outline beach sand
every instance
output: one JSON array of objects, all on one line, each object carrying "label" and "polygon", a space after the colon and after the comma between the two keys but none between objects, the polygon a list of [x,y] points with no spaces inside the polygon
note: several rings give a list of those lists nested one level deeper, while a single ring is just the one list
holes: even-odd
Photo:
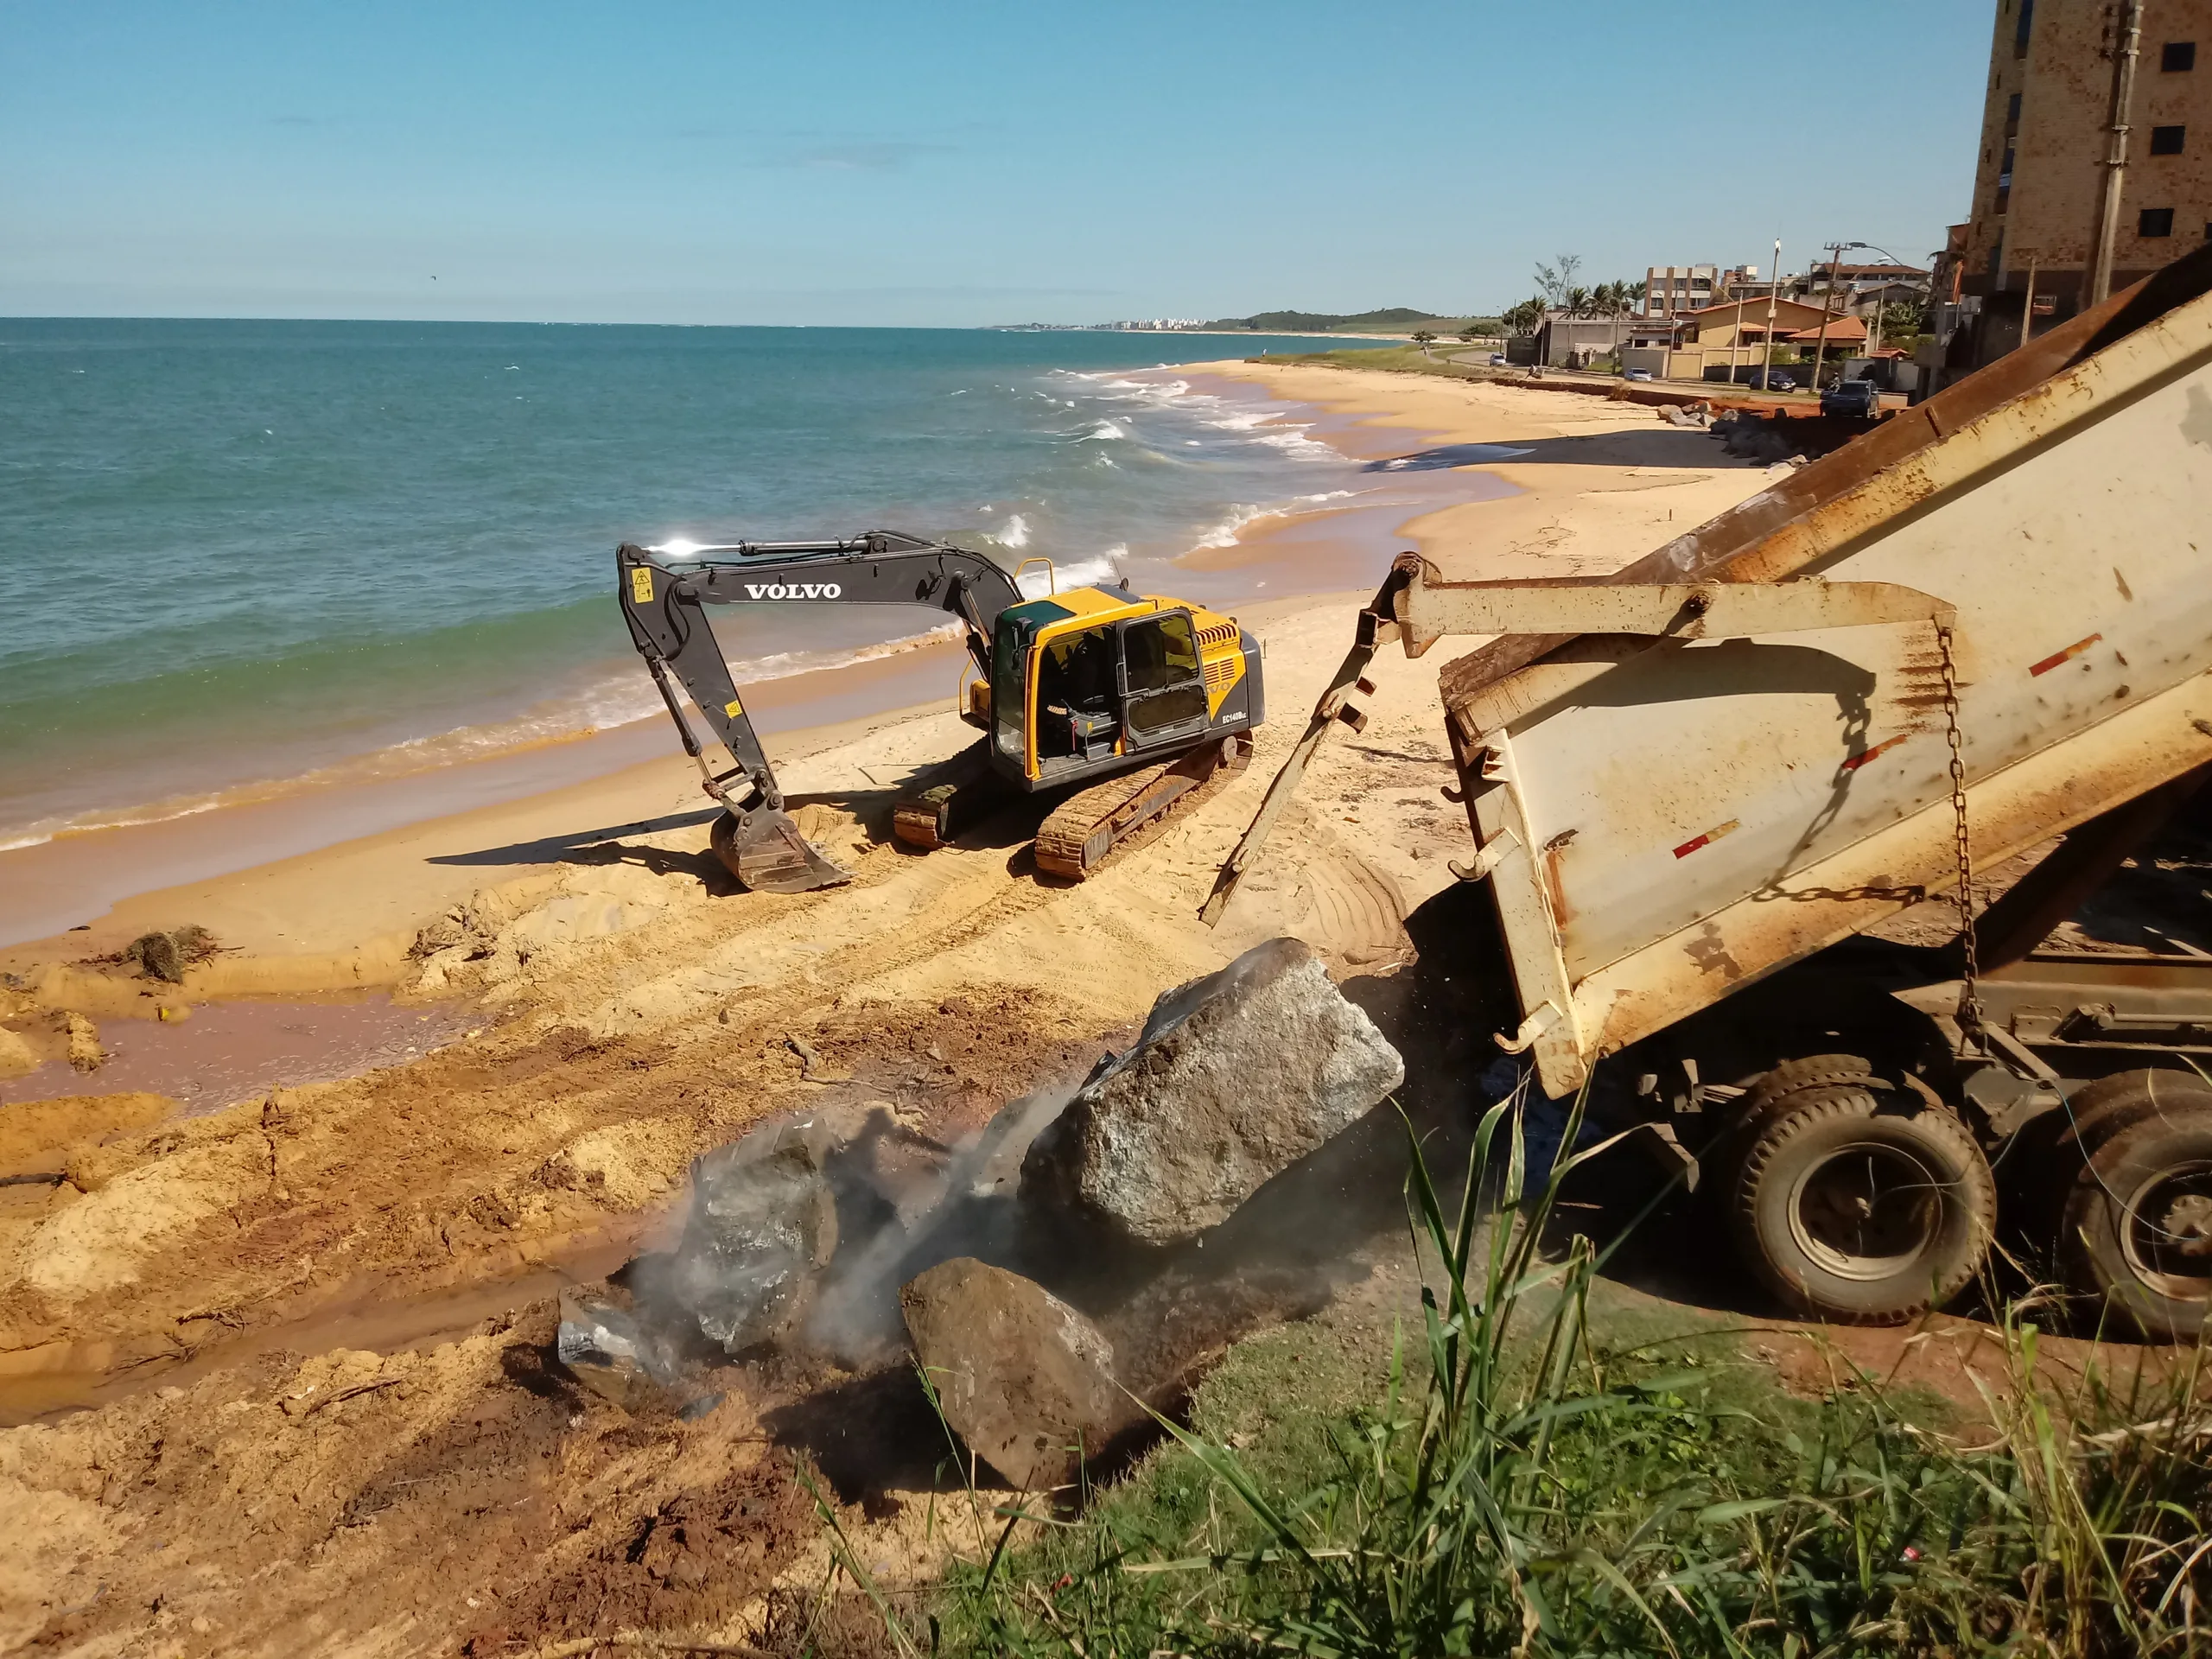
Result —
[{"label": "beach sand", "polygon": [[[631,1420],[542,1374],[556,1288],[605,1274],[664,1230],[692,1160],[772,1113],[885,1098],[943,1135],[978,1125],[1005,1100],[1080,1073],[1128,1036],[1160,992],[1285,932],[1313,942],[1338,976],[1381,988],[1408,952],[1403,918],[1452,881],[1446,861],[1467,852],[1436,706],[1436,672],[1457,651],[1377,658],[1368,727],[1328,744],[1217,932],[1196,912],[1349,639],[1362,594],[1332,592],[1240,608],[1265,644],[1269,720],[1253,767],[1077,886],[1039,880],[1024,850],[1036,814],[1010,810],[954,846],[919,856],[883,838],[900,779],[972,736],[950,712],[950,675],[937,705],[788,733],[772,744],[803,828],[855,874],[849,887],[801,896],[735,893],[712,859],[696,774],[656,722],[660,753],[611,772],[127,898],[89,929],[0,950],[0,1023],[52,1054],[71,1013],[105,1025],[230,996],[390,994],[399,1006],[461,1012],[467,1033],[407,1063],[181,1116],[152,1096],[0,1109],[0,1175],[66,1171],[60,1184],[0,1185],[0,1408],[17,1420],[65,1404],[92,1408],[0,1434],[0,1647],[40,1640],[133,1653],[449,1652],[474,1634],[520,1651],[596,1600],[625,1622],[736,1629],[770,1582],[816,1560],[765,1384],[693,1421]],[[1758,490],[1765,478],[1643,409],[1567,395],[1297,366],[1218,365],[1211,369],[1327,410],[1322,436],[1376,462],[1448,468],[1454,444],[1506,444],[1527,452],[1483,469],[1503,485],[1391,527],[1456,576],[1559,575],[1611,569]],[[195,922],[232,948],[170,988],[88,962],[143,930]],[[750,1542],[687,1579],[632,1546],[671,1513]],[[1281,560],[1375,528],[1328,514],[1252,525],[1232,556]],[[851,1077],[830,1086],[804,1080],[794,1036]]]}]

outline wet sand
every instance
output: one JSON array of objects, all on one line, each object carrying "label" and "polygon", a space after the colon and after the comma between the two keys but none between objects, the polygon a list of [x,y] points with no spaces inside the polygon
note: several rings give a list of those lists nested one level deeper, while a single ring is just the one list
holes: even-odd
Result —
[{"label": "wet sand", "polygon": [[[544,793],[615,773],[677,748],[665,715],[658,715],[594,734],[543,742],[487,758],[372,781],[275,791],[273,798],[149,823],[66,834],[38,845],[0,852],[0,946],[83,925],[131,894],[191,883],[393,829]],[[933,645],[747,686],[747,704],[762,734],[780,737],[779,754],[804,754],[852,721],[931,702],[949,702],[966,652],[953,644]]]}]

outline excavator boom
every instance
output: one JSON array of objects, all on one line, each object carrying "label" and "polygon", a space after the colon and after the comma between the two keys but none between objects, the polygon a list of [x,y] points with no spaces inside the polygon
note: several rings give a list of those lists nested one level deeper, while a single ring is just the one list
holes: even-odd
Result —
[{"label": "excavator boom", "polygon": [[[620,595],[630,632],[709,792],[731,815],[717,827],[717,849],[747,886],[774,891],[805,891],[849,879],[800,836],[702,607],[722,603],[917,605],[943,611],[963,622],[965,643],[982,674],[989,673],[992,632],[998,614],[1021,597],[1013,578],[985,555],[892,531],[878,531],[835,541],[734,543],[671,552],[624,543],[617,551]],[[715,772],[677,694],[680,687],[736,764],[728,772]]]}]

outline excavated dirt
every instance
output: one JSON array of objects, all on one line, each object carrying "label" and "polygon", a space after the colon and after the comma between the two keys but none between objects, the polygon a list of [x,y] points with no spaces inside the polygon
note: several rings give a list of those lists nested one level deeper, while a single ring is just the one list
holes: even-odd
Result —
[{"label": "excavated dirt", "polygon": [[[734,893],[706,850],[702,822],[601,832],[571,858],[486,886],[443,913],[425,916],[397,998],[475,1033],[405,1064],[186,1113],[159,1096],[85,1094],[0,1109],[0,1172],[65,1178],[0,1187],[0,1647],[134,1655],[522,1652],[583,1634],[643,1628],[748,1637],[790,1586],[818,1581],[829,1560],[807,1480],[901,1571],[932,1558],[923,1489],[950,1478],[945,1448],[909,1378],[785,1367],[721,1368],[699,1416],[625,1412],[567,1382],[549,1360],[553,1293],[667,1243],[692,1160],[769,1116],[883,1100],[940,1139],[977,1128],[1009,1099],[1079,1079],[1106,1048],[1124,1046],[1156,995],[1280,932],[1307,938],[1340,973],[1373,972],[1409,954],[1401,920],[1455,851],[1427,677],[1410,671],[1376,699],[1365,737],[1331,748],[1218,934],[1195,914],[1295,728],[1270,728],[1255,765],[1077,886],[1036,877],[1020,809],[925,856],[884,838],[890,791],[828,783],[800,808],[804,830],[855,874],[850,887],[798,897]],[[28,1029],[66,1005],[108,1012],[144,999],[128,967],[73,963],[18,984],[0,1019]],[[1304,1303],[1270,1287],[1262,1310],[1163,1306],[1154,1323],[1220,1333]],[[1270,693],[1296,709],[1318,689],[1285,649]],[[1341,639],[1350,608],[1304,623],[1326,647]]]}]

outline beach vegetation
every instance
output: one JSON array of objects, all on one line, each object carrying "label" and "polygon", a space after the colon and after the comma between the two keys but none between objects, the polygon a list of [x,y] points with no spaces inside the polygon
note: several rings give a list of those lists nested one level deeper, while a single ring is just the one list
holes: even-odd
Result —
[{"label": "beach vegetation", "polygon": [[1547,297],[1539,294],[1506,309],[1500,319],[1510,333],[1516,335],[1534,334],[1542,323],[1548,306]]},{"label": "beach vegetation", "polygon": [[[1457,1200],[1436,1185],[1414,1144],[1408,1194],[1423,1281],[1416,1320],[1376,1354],[1324,1326],[1294,1326],[1241,1344],[1127,1479],[1064,1506],[963,1488],[932,1521],[956,1545],[943,1575],[912,1598],[886,1594],[825,1503],[838,1583],[807,1609],[792,1634],[816,1652],[834,1607],[867,1611],[878,1651],[1077,1656],[1279,1653],[1320,1656],[1669,1656],[1669,1659],[1843,1659],[1843,1656],[2177,1656],[2203,1652],[2212,1576],[2212,1417],[2202,1406],[2202,1354],[2133,1389],[2113,1389],[2095,1372],[2061,1388],[2038,1358],[2038,1299],[2005,1304],[1993,1325],[2003,1363],[1981,1388],[1980,1416],[1893,1391],[1830,1351],[1831,1388],[1815,1400],[1789,1395],[1738,1350],[1741,1330],[1718,1325],[1609,1342],[1596,1319],[1610,1246],[1558,1234],[1561,1185],[1593,1147],[1534,1176],[1516,1101],[1483,1116]],[[1559,1144],[1578,1146],[1579,1103]]]}]

